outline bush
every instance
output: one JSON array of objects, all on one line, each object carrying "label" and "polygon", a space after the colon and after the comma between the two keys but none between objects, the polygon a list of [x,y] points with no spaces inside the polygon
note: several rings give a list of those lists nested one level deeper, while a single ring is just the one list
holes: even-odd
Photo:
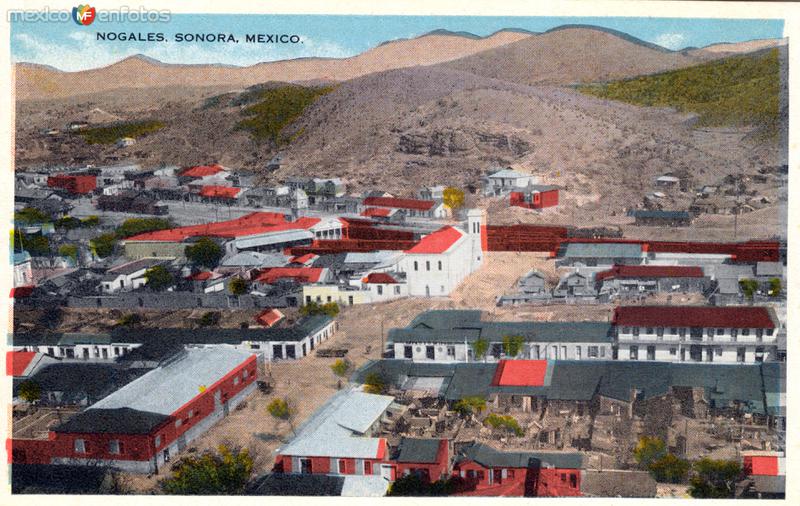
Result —
[{"label": "bush", "polygon": [[285,420],[289,419],[291,412],[287,399],[275,398],[268,404],[267,409],[270,415],[275,418]]},{"label": "bush", "polygon": [[90,240],[90,247],[95,255],[100,258],[105,258],[112,255],[114,252],[117,242],[115,234],[111,233],[105,233]]},{"label": "bush", "polygon": [[742,473],[742,468],[739,462],[731,460],[716,460],[705,457],[693,464],[693,475],[690,481],[690,495],[695,498],[734,498],[735,485]]},{"label": "bush", "polygon": [[759,287],[759,283],[753,279],[743,279],[739,281],[740,287],[745,296],[749,299],[753,299],[753,298]]},{"label": "bush", "polygon": [[485,358],[489,348],[489,343],[487,339],[480,338],[473,342],[472,345],[473,352],[475,359]]},{"label": "bush", "polygon": [[659,438],[644,436],[639,439],[639,441],[634,451],[634,458],[641,467],[643,469],[648,469],[651,464],[667,455],[667,451],[665,442]]},{"label": "bush", "polygon": [[26,380],[21,382],[18,388],[18,396],[27,402],[32,403],[37,401],[41,399],[41,389],[38,383],[31,380]]},{"label": "bush", "polygon": [[238,123],[236,128],[248,131],[254,139],[261,141],[268,140],[277,145],[285,143],[291,139],[283,135],[284,129],[301,116],[305,109],[321,96],[333,91],[334,87],[305,87],[294,85],[289,85],[255,91],[259,98],[259,102],[243,109],[242,114],[248,117]]},{"label": "bush", "polygon": [[770,295],[773,297],[777,297],[781,295],[782,289],[782,282],[780,278],[773,278],[769,280],[770,288]]},{"label": "bush", "polygon": [[336,376],[341,377],[345,377],[350,369],[351,369],[351,365],[349,361],[345,359],[338,359],[330,366],[332,371]]},{"label": "bush", "polygon": [[26,207],[16,212],[14,216],[14,220],[22,224],[39,224],[48,222],[50,219],[49,215],[34,207]]},{"label": "bush", "polygon": [[201,237],[196,243],[185,248],[185,254],[188,259],[195,264],[209,268],[214,268],[222,257],[223,253],[222,247],[209,237]]},{"label": "bush", "polygon": [[115,233],[118,238],[122,239],[149,232],[168,229],[173,226],[169,220],[161,218],[132,218],[126,220],[116,228]]},{"label": "bush", "polygon": [[66,216],[59,219],[55,221],[54,226],[59,229],[71,230],[78,228],[82,226],[82,222],[78,219],[71,216]]},{"label": "bush", "polygon": [[25,251],[29,252],[33,256],[48,256],[51,252],[49,238],[39,234],[33,234],[29,235],[23,234],[19,231],[15,229],[14,245],[19,247]]},{"label": "bush", "polygon": [[386,393],[387,389],[387,385],[386,381],[383,376],[375,372],[371,372],[366,375],[364,383],[364,391],[368,393],[381,395]]},{"label": "bush", "polygon": [[81,226],[84,227],[88,228],[98,226],[100,223],[100,218],[95,215],[91,215],[81,220]]},{"label": "bush", "polygon": [[122,316],[117,320],[116,325],[119,326],[134,326],[138,325],[144,321],[143,317],[137,313],[130,313]]},{"label": "bush", "polygon": [[231,294],[234,295],[243,295],[247,293],[248,287],[248,283],[244,279],[239,277],[234,277],[230,282],[228,287]]},{"label": "bush", "polygon": [[501,429],[512,433],[518,436],[524,435],[524,432],[515,418],[509,415],[489,414],[484,421],[484,424],[487,425],[496,430]]},{"label": "bush", "polygon": [[309,316],[321,314],[324,314],[334,319],[339,314],[340,310],[338,303],[332,302],[321,304],[312,301],[299,309],[299,314],[303,316]]},{"label": "bush", "polygon": [[179,460],[171,477],[161,481],[160,485],[165,494],[178,495],[235,495],[243,492],[253,470],[253,461],[249,454],[247,449],[237,449],[231,450],[222,444],[216,452],[206,452],[199,456],[188,456]]},{"label": "bush", "polygon": [[112,144],[121,138],[127,137],[136,138],[159,130],[164,128],[165,124],[159,121],[150,120],[152,121],[140,121],[122,122],[107,126],[81,129],[75,133],[81,136],[90,144]]},{"label": "bush", "polygon": [[144,276],[148,287],[153,290],[158,291],[162,290],[171,286],[174,282],[173,276],[167,268],[162,265],[158,265],[146,270]]},{"label": "bush", "polygon": [[65,257],[72,258],[73,260],[77,260],[78,253],[78,249],[76,245],[70,244],[64,244],[59,247],[58,252],[60,256]]},{"label": "bush", "polygon": [[200,319],[200,325],[205,327],[210,326],[214,326],[218,324],[221,317],[219,312],[208,311],[203,314]]},{"label": "bush", "polygon": [[475,413],[481,413],[486,407],[486,399],[476,396],[470,396],[461,399],[454,404],[454,410],[463,416],[469,416]]},{"label": "bush", "polygon": [[463,206],[465,201],[465,195],[463,190],[457,188],[451,187],[446,187],[443,193],[443,202],[446,206],[452,210],[456,210]]},{"label": "bush", "polygon": [[524,337],[517,335],[512,336],[503,336],[503,348],[506,355],[510,357],[515,357],[519,355],[522,351],[524,344]]},{"label": "bush", "polygon": [[691,466],[689,461],[680,458],[670,453],[652,462],[649,466],[649,470],[654,479],[659,482],[676,483],[681,483],[685,481]]}]

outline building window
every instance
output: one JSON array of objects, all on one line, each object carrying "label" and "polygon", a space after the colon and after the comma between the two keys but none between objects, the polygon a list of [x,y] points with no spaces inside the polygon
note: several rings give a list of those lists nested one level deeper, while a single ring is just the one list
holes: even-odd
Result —
[{"label": "building window", "polygon": [[622,327],[622,333],[625,334],[629,334],[631,332],[631,328],[629,327]]},{"label": "building window", "polygon": [[161,444],[161,435],[157,435],[155,438],[154,442],[155,448],[158,448]]},{"label": "building window", "polygon": [[741,333],[742,333],[743,336],[749,336],[750,334],[750,329],[748,328],[744,328]]},{"label": "building window", "polygon": [[606,351],[605,347],[600,347],[600,357],[605,359]]},{"label": "building window", "polygon": [[447,349],[447,356],[451,358],[455,358],[455,346],[448,346]]},{"label": "building window", "polygon": [[443,285],[440,286],[440,291],[441,293],[445,293],[445,286]]},{"label": "building window", "polygon": [[428,271],[432,270],[430,268],[430,261],[426,261],[425,264],[426,262],[426,270]]},{"label": "building window", "polygon": [[714,351],[716,356],[722,356],[722,348],[720,347],[716,347]]},{"label": "building window", "polygon": [[338,468],[337,472],[340,474],[346,474],[346,460],[342,459],[338,459]]},{"label": "building window", "polygon": [[247,378],[249,373],[248,372],[246,369],[244,370],[243,371],[243,378]]},{"label": "building window", "polygon": [[766,329],[766,335],[768,336],[772,336],[774,332],[774,329],[773,329],[769,328],[771,329]]},{"label": "building window", "polygon": [[746,348],[744,347],[738,347],[737,350],[737,362],[745,362]]},{"label": "building window", "polygon": [[394,288],[394,294],[396,295],[400,295],[401,291],[400,287],[399,285],[395,285]]},{"label": "building window", "polygon": [[659,327],[656,329],[656,333],[658,337],[663,337],[664,333],[664,329],[663,327]]},{"label": "building window", "polygon": [[677,354],[677,348],[675,347],[671,347],[669,350],[670,355],[672,356],[676,356]]},{"label": "building window", "polygon": [[80,453],[82,454],[86,453],[86,448],[85,441],[82,439],[76,439],[74,442],[74,450],[76,453]]},{"label": "building window", "polygon": [[632,332],[632,333],[634,337],[638,337],[640,333],[640,331],[639,327],[633,327]]},{"label": "building window", "polygon": [[377,291],[378,295],[383,295],[383,287],[382,285],[378,285],[377,287]]},{"label": "building window", "polygon": [[652,335],[654,331],[655,330],[651,327],[647,327],[649,328],[646,328],[646,332],[644,332],[648,335]]},{"label": "building window", "polygon": [[575,473],[571,473],[570,476],[570,482],[569,486],[574,489],[577,488],[577,476]]},{"label": "building window", "polygon": [[122,443],[118,440],[110,440],[109,443],[109,453],[118,455],[122,453]]},{"label": "building window", "polygon": [[414,261],[413,264],[414,271],[418,271],[418,262],[416,261]]},{"label": "building window", "polygon": [[734,339],[737,337],[738,333],[737,329],[733,328],[732,328],[730,332],[731,334],[731,338]]},{"label": "building window", "polygon": [[638,346],[631,346],[630,349],[630,359],[633,360],[638,360]]},{"label": "building window", "polygon": [[671,327],[670,330],[670,334],[672,335],[676,335],[677,333],[677,328],[675,327]]},{"label": "building window", "polygon": [[187,418],[192,418],[194,416],[194,412],[193,410],[189,410],[188,415],[187,413]]},{"label": "building window", "polygon": [[438,262],[438,270],[440,271],[444,270],[443,269],[442,261],[440,259]]},{"label": "building window", "polygon": [[238,375],[233,377],[233,385],[238,385],[240,381],[240,379]]},{"label": "building window", "polygon": [[587,352],[588,358],[598,358],[599,355],[598,350],[598,346],[589,346]]},{"label": "building window", "polygon": [[183,422],[182,419],[177,419],[175,422],[175,427],[177,428],[181,427]]},{"label": "building window", "polygon": [[678,333],[681,338],[685,337],[686,335],[686,328],[679,328],[679,332]]},{"label": "building window", "polygon": [[716,334],[720,336],[724,334],[724,328],[717,328],[716,330]]},{"label": "building window", "polygon": [[367,475],[371,475],[372,473],[372,463],[369,461],[364,461],[364,474]]},{"label": "building window", "polygon": [[708,337],[713,338],[715,334],[715,330],[713,328],[709,328],[708,330],[707,328],[707,333]]}]

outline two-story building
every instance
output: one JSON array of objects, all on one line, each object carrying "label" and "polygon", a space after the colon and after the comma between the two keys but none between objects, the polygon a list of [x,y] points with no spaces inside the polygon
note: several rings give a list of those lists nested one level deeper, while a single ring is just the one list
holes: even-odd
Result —
[{"label": "two-story building", "polygon": [[772,308],[759,306],[734,306],[716,307],[694,306],[623,306],[616,308],[613,319],[617,335],[617,360],[645,360],[738,363],[760,362],[777,358],[777,339],[779,322]]}]

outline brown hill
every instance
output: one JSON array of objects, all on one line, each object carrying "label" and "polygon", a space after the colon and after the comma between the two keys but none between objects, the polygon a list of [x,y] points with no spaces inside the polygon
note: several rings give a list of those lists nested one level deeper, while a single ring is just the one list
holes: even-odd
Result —
[{"label": "brown hill", "polygon": [[301,82],[310,81],[341,81],[367,74],[391,69],[444,62],[528,38],[530,34],[511,31],[501,31],[484,38],[471,38],[456,34],[438,32],[412,39],[406,39],[385,43],[353,57],[341,59],[307,58],[261,63],[246,67],[215,65],[180,65],[163,63],[147,57],[134,56],[105,67],[77,72],[63,72],[46,66],[24,63],[16,64],[16,91],[18,100],[53,98],[93,93],[120,88],[141,88],[175,86],[229,86],[233,89],[269,81]]},{"label": "brown hill", "polygon": [[735,43],[722,43],[709,45],[702,48],[692,49],[688,51],[691,54],[703,57],[706,55],[712,55],[716,57],[737,54],[747,53],[774,47],[786,46],[788,43],[788,39],[784,38],[782,39],[761,39]]},{"label": "brown hill", "polygon": [[523,84],[558,84],[612,80],[653,73],[692,65],[713,57],[710,53],[692,55],[672,51],[607,30],[593,27],[571,27],[551,31],[443,64],[447,67],[480,75]]}]

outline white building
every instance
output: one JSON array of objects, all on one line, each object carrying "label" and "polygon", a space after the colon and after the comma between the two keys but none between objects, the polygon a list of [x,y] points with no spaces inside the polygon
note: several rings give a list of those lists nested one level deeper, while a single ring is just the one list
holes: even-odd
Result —
[{"label": "white building", "polygon": [[481,266],[484,253],[483,238],[485,234],[485,211],[474,209],[468,211],[467,232],[453,226],[446,226],[424,237],[413,247],[405,252],[405,257],[400,261],[401,270],[405,272],[407,277],[409,295],[429,297],[436,296],[447,296],[465,278]]},{"label": "white building", "polygon": [[109,269],[103,277],[101,283],[101,288],[104,293],[114,293],[118,291],[127,291],[136,289],[146,284],[145,272],[154,267],[165,263],[166,259],[150,258],[143,258]]},{"label": "white building", "polygon": [[777,357],[779,322],[771,308],[759,306],[733,306],[717,307],[695,306],[622,306],[615,310],[614,321],[617,331],[618,360],[678,361],[736,363],[750,363],[773,360]]},{"label": "white building", "polygon": [[485,177],[485,182],[484,193],[487,195],[502,195],[518,189],[538,184],[538,178],[532,175],[523,173],[510,167],[498,170]]}]

